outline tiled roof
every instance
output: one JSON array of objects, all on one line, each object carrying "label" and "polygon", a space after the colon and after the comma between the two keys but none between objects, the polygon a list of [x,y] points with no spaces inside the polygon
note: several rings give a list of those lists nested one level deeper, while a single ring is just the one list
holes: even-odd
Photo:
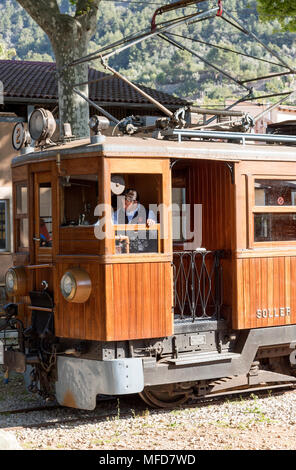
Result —
[{"label": "tiled roof", "polygon": [[[28,98],[44,100],[53,99],[57,100],[58,96],[58,92],[55,63],[6,60],[0,60],[0,80],[2,81],[4,90],[4,101],[6,97],[23,98]],[[125,82],[111,75],[106,79],[90,84],[89,95],[91,99],[97,102],[114,103],[124,103],[145,104],[150,102]],[[183,100],[168,94],[143,86],[139,87],[145,91],[161,103],[168,106],[181,106],[189,103]],[[107,77],[108,75],[95,69],[89,68],[89,80],[95,80],[99,78]]]}]

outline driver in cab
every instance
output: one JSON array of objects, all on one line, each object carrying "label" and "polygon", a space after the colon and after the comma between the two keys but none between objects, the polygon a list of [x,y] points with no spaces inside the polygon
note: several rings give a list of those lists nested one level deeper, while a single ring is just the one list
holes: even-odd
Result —
[{"label": "driver in cab", "polygon": [[131,188],[126,190],[123,196],[119,198],[122,202],[122,206],[113,213],[112,219],[114,224],[146,224],[150,227],[156,224],[156,218],[154,212],[146,209],[143,205],[139,203],[139,196],[136,190]]}]

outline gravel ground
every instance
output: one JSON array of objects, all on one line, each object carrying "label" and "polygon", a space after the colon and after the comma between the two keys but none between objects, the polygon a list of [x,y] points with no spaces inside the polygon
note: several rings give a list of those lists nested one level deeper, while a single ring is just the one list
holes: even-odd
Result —
[{"label": "gravel ground", "polygon": [[[137,397],[131,398],[126,402],[124,398],[99,404],[103,412],[110,408],[110,415],[108,419],[94,420],[71,423],[55,424],[54,421],[63,418],[85,416],[85,412],[68,409],[57,410],[53,409],[21,415],[9,415],[9,413],[0,416],[0,428],[12,431],[23,450],[62,450],[202,450],[296,450],[296,390],[275,396],[271,391],[268,397],[260,397],[255,394],[251,396],[242,396],[236,399],[226,399],[221,403],[214,403],[196,408],[157,411],[139,406],[140,402]],[[0,375],[0,411],[27,406],[41,405],[45,402],[25,392],[21,375],[15,374],[7,385],[3,385],[3,379]],[[53,422],[50,426],[37,428],[25,428],[31,423],[35,423],[41,421]]]}]

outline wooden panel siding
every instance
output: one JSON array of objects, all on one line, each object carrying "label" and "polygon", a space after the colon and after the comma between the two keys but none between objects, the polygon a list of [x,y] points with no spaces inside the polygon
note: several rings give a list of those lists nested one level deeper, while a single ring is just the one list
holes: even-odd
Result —
[{"label": "wooden panel siding", "polygon": [[119,340],[166,336],[172,334],[172,298],[171,294],[172,288],[172,272],[171,263],[133,263],[125,264],[112,264],[106,266],[106,284],[111,283],[107,289],[106,297],[108,309],[107,339]]},{"label": "wooden panel siding", "polygon": [[60,254],[71,254],[75,253],[84,254],[99,254],[102,250],[102,241],[98,240],[95,236],[94,229],[96,228],[93,226],[87,227],[77,226],[72,227],[60,227]]},{"label": "wooden panel siding", "polygon": [[[87,262],[81,263],[77,263],[71,264],[63,262],[57,264],[55,270],[55,291],[56,295],[55,322],[55,334],[62,337],[75,338],[87,340],[105,340],[105,294],[104,265],[96,263],[91,263]],[[87,271],[91,279],[92,287],[92,291],[89,299],[85,303],[77,304],[66,301],[63,297],[60,290],[60,282],[64,273],[73,267],[79,266]]]},{"label": "wooden panel siding", "polygon": [[296,298],[295,294],[296,270],[296,256],[280,256],[278,257],[260,257],[237,259],[238,285],[236,314],[233,318],[233,322],[234,328],[254,328],[289,324],[296,323]]},{"label": "wooden panel siding", "polygon": [[55,332],[57,336],[77,338],[87,340],[103,340],[110,341],[165,336],[172,333],[171,263],[151,263],[105,264],[81,262],[76,264],[88,272],[92,282],[92,290],[90,298],[83,304],[70,303],[64,300],[60,292],[59,286],[62,275],[75,265],[63,262],[56,265],[56,294]]}]

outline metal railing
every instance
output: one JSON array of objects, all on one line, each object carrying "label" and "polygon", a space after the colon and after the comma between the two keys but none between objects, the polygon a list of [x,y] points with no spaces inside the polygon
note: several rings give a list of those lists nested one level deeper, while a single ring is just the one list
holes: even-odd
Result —
[{"label": "metal railing", "polygon": [[182,143],[182,138],[198,138],[205,139],[203,138],[212,139],[238,140],[245,144],[246,141],[259,141],[268,142],[291,143],[296,144],[296,137],[294,136],[283,135],[265,134],[234,132],[214,131],[204,130],[182,129],[174,129],[172,134],[178,136],[178,141]]},{"label": "metal railing", "polygon": [[200,319],[219,319],[223,300],[222,283],[223,279],[222,274],[221,258],[224,257],[225,252],[221,250],[213,251],[197,250],[195,251],[188,251],[174,252],[173,259],[174,281],[174,309],[175,319],[184,319],[191,318],[193,322]]}]

